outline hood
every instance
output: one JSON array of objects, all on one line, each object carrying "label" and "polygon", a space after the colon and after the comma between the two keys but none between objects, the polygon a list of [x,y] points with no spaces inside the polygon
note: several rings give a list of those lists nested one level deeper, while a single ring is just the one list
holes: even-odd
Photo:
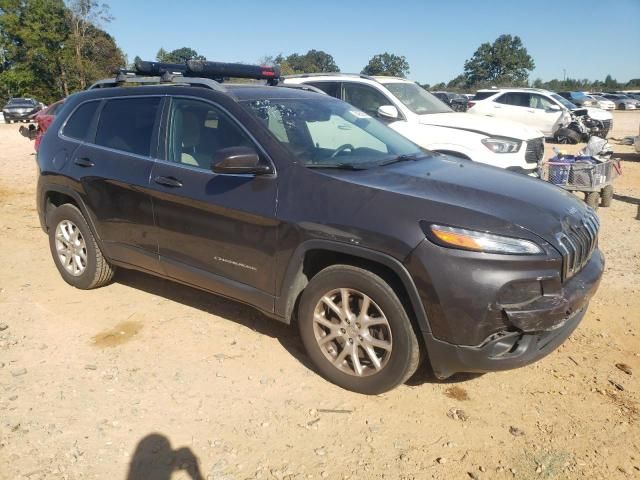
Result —
[{"label": "hood", "polygon": [[438,126],[461,129],[479,133],[488,136],[493,136],[513,138],[521,140],[528,140],[534,138],[538,138],[543,136],[540,131],[517,122],[468,113],[456,112],[440,113],[420,115],[418,120],[421,124]]},{"label": "hood", "polygon": [[588,116],[596,120],[606,121],[607,120],[612,120],[613,117],[611,113],[599,108],[587,107],[583,109],[587,111]]},{"label": "hood", "polygon": [[369,197],[370,201],[363,208],[376,211],[397,207],[399,214],[412,217],[404,220],[418,222],[422,220],[524,238],[541,238],[558,249],[557,234],[572,225],[577,225],[589,210],[586,205],[568,192],[547,182],[479,163],[461,161],[442,155],[438,155],[416,161],[403,162],[356,172],[340,170],[325,171],[329,176],[376,190],[375,194]]}]

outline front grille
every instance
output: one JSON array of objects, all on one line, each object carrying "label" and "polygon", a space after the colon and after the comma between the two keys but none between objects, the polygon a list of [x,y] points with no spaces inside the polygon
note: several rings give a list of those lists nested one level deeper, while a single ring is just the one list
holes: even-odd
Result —
[{"label": "front grille", "polygon": [[528,141],[526,150],[525,155],[525,161],[528,163],[538,163],[543,158],[544,154],[544,142],[542,136],[541,138],[533,139]]},{"label": "front grille", "polygon": [[565,280],[570,278],[581,270],[591,257],[593,251],[597,245],[597,239],[599,227],[599,221],[595,214],[587,214],[578,225],[570,228],[558,236],[563,258],[563,279]]},{"label": "front grille", "polygon": [[603,130],[607,131],[607,132],[611,131],[613,125],[613,121],[611,120],[604,120],[603,122],[602,120],[603,126]]}]

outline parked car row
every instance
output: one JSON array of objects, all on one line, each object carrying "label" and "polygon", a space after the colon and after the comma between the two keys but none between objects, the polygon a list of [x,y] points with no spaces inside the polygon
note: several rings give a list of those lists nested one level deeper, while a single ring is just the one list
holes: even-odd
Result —
[{"label": "parked car row", "polygon": [[[356,107],[370,116],[381,120],[408,139],[426,149],[526,174],[536,174],[538,162],[542,157],[544,150],[544,139],[538,128],[498,118],[491,119],[454,111],[438,98],[415,83],[403,78],[387,77],[370,77],[361,75],[333,74],[308,74],[287,76],[284,80],[284,85],[307,85],[319,89]],[[346,142],[350,132],[346,129],[344,135],[327,141],[328,146],[335,147]]]},{"label": "parked car row", "polygon": [[[110,282],[117,267],[137,269],[248,304],[284,323],[296,322],[308,356],[319,373],[341,387],[370,395],[387,391],[407,380],[427,357],[437,378],[446,378],[457,372],[478,372],[516,368],[537,361],[560,346],[582,320],[602,275],[605,261],[598,247],[599,220],[593,211],[569,193],[546,182],[460,158],[465,153],[489,163],[511,158],[516,165],[527,165],[531,144],[535,147],[532,160],[540,158],[543,139],[539,131],[514,122],[456,112],[417,85],[404,79],[335,74],[294,76],[275,86],[279,73],[275,68],[191,61],[176,74],[176,66],[140,61],[136,71],[98,82],[93,89],[69,97],[44,135],[37,158],[39,174],[36,203],[42,228],[48,236],[52,258],[64,281],[80,289],[97,288]],[[219,84],[221,75],[269,80],[269,85]],[[422,146],[433,145],[447,156],[425,150]]]}]

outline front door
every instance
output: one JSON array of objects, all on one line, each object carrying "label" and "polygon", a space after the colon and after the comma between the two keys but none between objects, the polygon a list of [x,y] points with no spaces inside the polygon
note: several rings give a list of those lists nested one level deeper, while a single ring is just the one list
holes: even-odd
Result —
[{"label": "front door", "polygon": [[[230,115],[214,104],[200,100],[173,97],[168,111],[166,130],[166,161],[159,161],[154,165],[150,178],[161,261],[168,276],[233,298],[252,303],[266,310],[273,310],[274,278],[273,274],[277,225],[275,217],[277,190],[277,177],[267,176],[214,174],[211,170],[211,162],[214,155],[220,149],[236,146],[252,147],[261,152],[256,144]],[[269,162],[265,155],[261,153],[262,161]]]}]

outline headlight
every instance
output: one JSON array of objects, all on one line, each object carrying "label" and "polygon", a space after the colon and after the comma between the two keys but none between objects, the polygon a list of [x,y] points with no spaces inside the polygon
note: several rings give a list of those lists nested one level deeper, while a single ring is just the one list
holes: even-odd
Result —
[{"label": "headlight", "polygon": [[503,139],[499,138],[486,138],[481,140],[482,144],[495,153],[513,153],[518,152],[521,146],[521,142],[516,140]]},{"label": "headlight", "polygon": [[482,232],[447,226],[435,225],[431,225],[430,228],[432,235],[436,241],[444,246],[489,253],[532,255],[543,253],[543,249],[533,242],[528,240],[502,236]]}]

